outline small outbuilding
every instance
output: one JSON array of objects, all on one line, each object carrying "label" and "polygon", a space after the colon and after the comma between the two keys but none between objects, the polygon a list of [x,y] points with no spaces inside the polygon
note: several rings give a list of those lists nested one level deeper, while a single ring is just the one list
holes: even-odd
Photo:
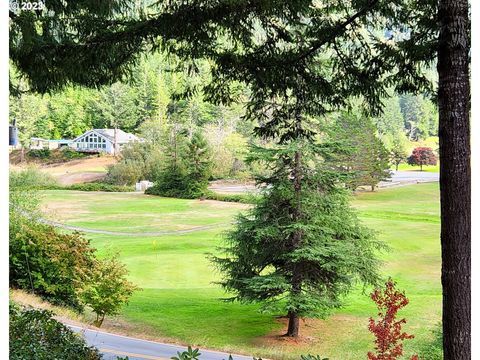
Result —
[{"label": "small outbuilding", "polygon": [[47,149],[52,150],[60,148],[65,147],[71,146],[72,142],[72,140],[65,139],[53,140],[45,139],[36,137],[32,137],[30,140],[30,149]]}]

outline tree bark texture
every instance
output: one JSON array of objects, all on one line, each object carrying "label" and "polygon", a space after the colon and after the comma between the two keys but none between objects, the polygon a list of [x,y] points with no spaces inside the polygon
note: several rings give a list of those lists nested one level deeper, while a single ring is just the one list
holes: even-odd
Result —
[{"label": "tree bark texture", "polygon": [[299,319],[300,319],[297,313],[295,312],[289,312],[288,316],[289,318],[288,328],[286,336],[295,337],[297,337],[299,333]]},{"label": "tree bark texture", "polygon": [[471,221],[470,138],[469,122],[470,102],[469,68],[470,26],[467,0],[440,0],[438,17],[440,25],[438,56],[439,87],[438,91],[439,111],[440,177],[441,220],[442,270],[443,304],[443,343],[445,360],[458,360],[471,359],[471,342],[470,338],[471,322]]}]

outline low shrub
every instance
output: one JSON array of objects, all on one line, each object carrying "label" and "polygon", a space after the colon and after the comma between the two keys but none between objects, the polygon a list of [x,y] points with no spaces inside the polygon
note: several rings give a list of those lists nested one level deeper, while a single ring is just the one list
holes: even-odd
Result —
[{"label": "low shrub", "polygon": [[16,191],[17,190],[26,190],[41,189],[53,187],[59,187],[58,183],[56,179],[50,175],[32,166],[20,171],[11,170],[9,174],[9,184],[10,190]]},{"label": "low shrub", "polygon": [[50,157],[51,155],[51,150],[49,149],[32,149],[28,151],[27,155],[32,158],[46,159]]},{"label": "low shrub", "polygon": [[61,149],[62,154],[65,159],[69,160],[82,158],[86,157],[86,154],[75,150],[69,147],[64,147],[66,148]]},{"label": "low shrub", "polygon": [[[367,357],[370,360],[395,360],[401,358],[403,354],[403,340],[414,339],[414,335],[408,334],[402,331],[402,326],[406,323],[406,319],[397,320],[397,315],[398,311],[408,305],[409,301],[405,294],[396,288],[396,283],[390,279],[385,284],[385,288],[378,288],[373,291],[370,296],[377,307],[379,319],[377,320],[370,318],[368,329],[375,337],[375,352],[368,352]],[[409,360],[419,360],[418,355],[412,355]]]},{"label": "low shrub", "polygon": [[63,359],[76,360],[100,360],[102,357],[96,348],[88,346],[83,339],[63,324],[52,318],[52,313],[48,311],[22,308],[12,303],[9,310],[9,360],[16,360],[32,359],[39,360]]},{"label": "low shrub", "polygon": [[130,186],[114,185],[106,183],[98,182],[93,182],[89,183],[74,184],[59,188],[67,190],[86,191],[94,191],[115,192],[129,192],[134,191],[134,188]]},{"label": "low shrub", "polygon": [[228,202],[233,202],[250,204],[255,203],[256,197],[255,195],[245,194],[221,194],[208,190],[202,195],[198,196],[195,194],[189,194],[179,190],[172,189],[164,190],[158,186],[152,186],[145,191],[145,194],[166,197],[186,199],[194,199],[198,198],[212,200]]},{"label": "low shrub", "polygon": [[251,204],[255,203],[257,197],[256,195],[246,194],[222,194],[216,193],[212,191],[208,191],[204,198],[206,199],[213,200],[229,202],[235,202],[240,203]]}]

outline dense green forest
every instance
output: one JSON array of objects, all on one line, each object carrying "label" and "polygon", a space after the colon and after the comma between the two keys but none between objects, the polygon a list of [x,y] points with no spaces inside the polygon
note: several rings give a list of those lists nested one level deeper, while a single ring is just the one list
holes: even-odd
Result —
[{"label": "dense green forest", "polygon": [[[155,54],[142,59],[135,68],[131,80],[96,89],[70,87],[61,92],[44,95],[31,94],[27,90],[10,98],[10,119],[16,118],[21,145],[28,146],[32,136],[50,139],[72,139],[92,128],[107,128],[118,127],[126,131],[135,133],[146,139],[149,144],[163,145],[160,153],[173,148],[177,151],[178,141],[183,142],[179,148],[186,147],[186,142],[197,132],[201,132],[215,157],[212,172],[212,178],[243,177],[245,168],[244,159],[248,150],[248,144],[260,141],[254,139],[252,130],[257,125],[243,119],[244,107],[248,98],[248,89],[238,86],[236,102],[228,106],[210,104],[197,88],[208,81],[211,74],[209,63],[204,61],[194,74],[180,64],[160,54]],[[433,136],[437,136],[438,116],[436,108],[430,100],[420,95],[393,95],[384,99],[384,115],[371,119],[377,136],[391,155],[391,162],[395,163],[395,153],[403,160],[408,154],[410,141],[421,141]],[[129,174],[132,180],[149,174],[149,170],[140,175],[136,169]],[[163,155],[149,147],[150,158],[154,160]],[[13,71],[12,79],[21,90],[23,83]],[[133,167],[128,163],[115,172],[128,172]],[[335,123],[336,114],[332,114],[331,124]],[[358,107],[351,112],[362,113]]]}]

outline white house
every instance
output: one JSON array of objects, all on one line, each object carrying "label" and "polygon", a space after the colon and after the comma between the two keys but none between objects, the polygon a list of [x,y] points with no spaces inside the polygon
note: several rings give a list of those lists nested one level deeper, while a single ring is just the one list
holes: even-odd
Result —
[{"label": "white house", "polygon": [[[111,154],[115,154],[115,141],[119,152],[125,144],[132,142],[139,141],[141,139],[131,133],[127,133],[117,128],[115,135],[115,129],[92,129],[73,140],[70,146],[80,152],[103,152]],[[116,135],[116,141],[114,140]]]}]

